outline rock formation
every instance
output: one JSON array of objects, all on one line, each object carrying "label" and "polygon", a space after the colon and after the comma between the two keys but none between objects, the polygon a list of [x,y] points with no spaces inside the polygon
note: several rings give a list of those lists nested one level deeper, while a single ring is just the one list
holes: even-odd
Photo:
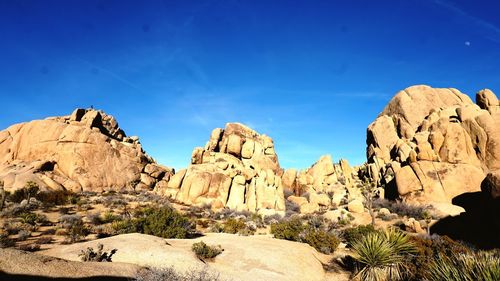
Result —
[{"label": "rock formation", "polygon": [[500,169],[500,112],[498,98],[489,90],[483,90],[477,93],[475,105],[468,96],[455,89],[437,89],[422,85],[408,88],[396,94],[375,121],[369,125],[367,132],[367,154],[368,162],[367,171],[373,179],[388,187],[394,186],[398,196],[406,200],[416,202],[443,202],[450,203],[453,198],[465,192],[479,191],[481,183],[488,172]]},{"label": "rock formation", "polygon": [[[338,164],[333,162],[331,155],[322,155],[318,161],[309,168],[304,170],[298,171],[294,169],[289,169],[285,171],[282,177],[282,181],[283,187],[295,193],[287,199],[299,206],[302,213],[312,213],[317,211],[322,207],[330,207],[332,204],[338,206],[342,200],[347,195],[347,191],[353,186],[357,178],[353,170],[346,159],[341,159]],[[304,194],[307,194],[309,198],[299,197]]]},{"label": "rock formation", "polygon": [[70,116],[54,117],[14,125],[0,132],[0,180],[4,180],[6,190],[14,190],[24,187],[27,181],[35,181],[43,191],[47,189],[78,191],[131,190],[139,188],[152,189],[157,182],[168,178],[174,172],[170,169],[159,165],[144,152],[137,137],[127,137],[124,132],[119,126],[115,118],[101,111],[90,109],[76,109]]},{"label": "rock formation", "polygon": [[264,213],[272,213],[285,210],[283,191],[281,181],[282,169],[280,168],[272,139],[265,135],[261,135],[249,128],[239,123],[228,123],[224,129],[218,128],[213,130],[209,140],[204,148],[198,147],[193,150],[191,164],[187,169],[181,170],[171,177],[169,181],[162,181],[156,186],[156,191],[160,194],[172,197],[183,203],[198,205],[209,204],[215,209],[226,207],[233,209]]}]

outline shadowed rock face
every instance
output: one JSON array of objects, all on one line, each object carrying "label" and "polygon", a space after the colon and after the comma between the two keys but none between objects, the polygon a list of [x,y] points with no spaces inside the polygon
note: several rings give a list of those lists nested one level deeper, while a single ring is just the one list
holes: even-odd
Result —
[{"label": "shadowed rock face", "polygon": [[455,89],[437,89],[426,86],[413,86],[400,92],[393,98],[375,121],[369,125],[367,132],[367,147],[368,171],[373,179],[388,186],[395,186],[396,194],[408,201],[421,202],[451,202],[453,198],[463,193],[479,191],[481,183],[488,172],[500,169],[500,112],[498,98],[489,90],[482,90],[476,95],[477,105],[466,95]]},{"label": "shadowed rock face", "polygon": [[173,172],[169,169],[155,164],[154,160],[144,152],[137,137],[127,137],[113,116],[91,109],[76,109],[70,116],[54,117],[14,125],[0,132],[0,179],[4,181],[6,190],[15,190],[23,187],[27,181],[34,181],[43,189],[65,189],[73,191],[92,191],[115,190],[142,188],[152,188],[160,180],[167,177]]},{"label": "shadowed rock face", "polygon": [[285,211],[284,196],[281,181],[282,170],[280,167],[272,139],[265,135],[261,135],[244,125],[237,123],[228,123],[224,129],[217,128],[212,131],[210,138],[204,148],[198,147],[193,150],[191,164],[188,168],[173,175],[170,180],[157,185],[156,190],[159,194],[172,197],[184,203],[197,205],[210,204],[215,209],[227,207],[231,209],[244,210],[266,214]]}]

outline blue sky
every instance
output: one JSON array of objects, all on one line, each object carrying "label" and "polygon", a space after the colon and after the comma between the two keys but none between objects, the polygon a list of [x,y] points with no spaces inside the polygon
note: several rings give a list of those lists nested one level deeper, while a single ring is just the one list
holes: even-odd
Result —
[{"label": "blue sky", "polygon": [[128,135],[140,135],[145,150],[163,164],[179,168],[188,165],[192,148],[206,144],[212,128],[223,127],[226,122],[241,122],[273,137],[281,166],[303,168],[309,166],[323,154],[331,154],[334,159],[345,158],[356,164],[364,163],[366,129],[396,92],[411,85],[426,84],[436,87],[454,87],[474,97],[475,92],[483,88],[500,91],[500,1],[411,0],[401,1],[166,1],[24,1],[0,0],[0,93],[1,99],[0,130],[15,123],[57,115],[68,115],[74,108],[93,106],[114,115]]}]

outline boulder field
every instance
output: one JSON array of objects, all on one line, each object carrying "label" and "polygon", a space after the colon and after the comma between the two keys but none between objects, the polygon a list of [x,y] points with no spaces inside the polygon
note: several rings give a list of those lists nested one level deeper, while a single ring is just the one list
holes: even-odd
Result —
[{"label": "boulder field", "polygon": [[386,191],[409,202],[428,203],[451,203],[452,199],[463,193],[481,191],[481,185],[487,174],[491,172],[487,186],[492,194],[496,194],[494,186],[500,167],[500,110],[498,98],[487,88],[476,93],[476,104],[466,95],[454,88],[432,88],[428,86],[421,85],[410,87],[396,94],[375,121],[367,127],[367,160],[366,173],[380,184],[386,186]]},{"label": "boulder field", "polygon": [[206,146],[194,148],[189,167],[177,171],[159,164],[143,150],[138,137],[128,137],[113,116],[95,109],[77,109],[70,115],[16,124],[0,132],[0,177],[7,191],[19,190],[29,181],[35,182],[43,190],[69,190],[75,192],[88,191],[99,192],[112,190],[117,191],[150,190],[189,205],[211,205],[213,209],[227,208],[255,212],[265,215],[284,214],[286,208],[285,191],[290,191],[287,199],[300,207],[301,212],[310,213],[320,210],[322,206],[339,205],[344,199],[361,201],[359,196],[360,175],[372,179],[386,189],[377,191],[383,197],[399,197],[409,202],[447,204],[460,194],[483,190],[495,198],[499,197],[498,176],[500,172],[500,108],[498,98],[488,89],[478,91],[475,103],[466,95],[455,89],[438,89],[420,85],[410,87],[396,94],[367,130],[367,163],[361,167],[351,167],[346,159],[334,164],[330,155],[324,155],[308,169],[281,169],[272,138],[239,123],[227,123],[225,127],[213,129]]}]

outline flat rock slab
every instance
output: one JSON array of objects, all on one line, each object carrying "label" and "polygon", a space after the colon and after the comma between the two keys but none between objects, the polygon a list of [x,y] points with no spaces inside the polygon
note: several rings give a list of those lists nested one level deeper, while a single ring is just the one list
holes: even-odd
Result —
[{"label": "flat rock slab", "polygon": [[201,241],[209,245],[220,245],[225,251],[210,262],[206,262],[210,269],[219,272],[223,279],[252,281],[259,280],[271,280],[275,281],[282,280],[326,280],[326,276],[320,261],[323,257],[311,247],[306,244],[276,239],[266,236],[244,236],[216,233],[210,233],[205,236],[195,239],[164,239],[148,235],[134,233],[121,235],[72,245],[60,245],[42,253],[46,255],[72,260],[79,260],[78,253],[88,247],[95,247],[99,243],[103,244],[105,252],[114,248],[119,249],[113,258],[113,262],[131,263],[142,266],[163,268],[172,267],[180,271],[194,270],[205,266],[205,263],[198,259],[191,250],[192,244]]},{"label": "flat rock slab", "polygon": [[90,278],[87,280],[128,280],[134,277],[141,268],[138,265],[117,263],[105,263],[89,262],[85,263],[66,260],[18,250],[14,249],[0,249],[0,280],[44,280],[50,278]]}]

